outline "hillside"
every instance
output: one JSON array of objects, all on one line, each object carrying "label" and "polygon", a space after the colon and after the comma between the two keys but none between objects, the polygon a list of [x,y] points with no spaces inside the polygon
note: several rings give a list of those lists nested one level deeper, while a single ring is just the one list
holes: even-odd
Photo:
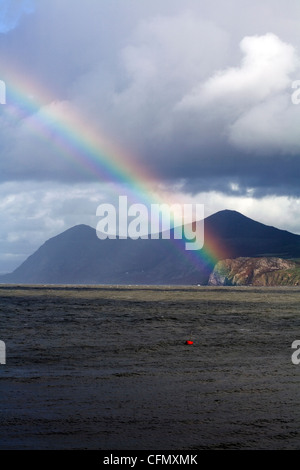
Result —
[{"label": "hillside", "polygon": [[287,259],[300,257],[300,236],[259,223],[237,212],[226,210],[207,217],[204,222],[205,241],[204,248],[197,253],[185,251],[182,243],[177,240],[158,239],[134,240],[129,239],[99,240],[94,229],[85,225],[75,226],[48,240],[34,253],[30,256],[12,273],[0,277],[0,283],[51,284],[196,284],[206,285],[217,261],[242,257],[273,257]]}]

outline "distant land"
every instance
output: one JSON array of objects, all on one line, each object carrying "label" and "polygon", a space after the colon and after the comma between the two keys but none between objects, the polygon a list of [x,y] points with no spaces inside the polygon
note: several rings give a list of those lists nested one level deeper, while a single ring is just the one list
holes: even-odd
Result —
[{"label": "distant land", "polygon": [[[12,273],[0,276],[0,283],[21,284],[110,284],[189,285],[193,284],[208,285],[235,285],[235,279],[239,279],[238,285],[253,284],[253,275],[250,281],[238,276],[237,269],[244,269],[243,263],[230,264],[228,260],[235,260],[239,258],[253,258],[252,271],[256,269],[253,264],[263,262],[257,258],[272,258],[275,265],[283,267],[274,271],[298,269],[297,259],[300,259],[300,236],[292,233],[259,223],[235,211],[225,210],[207,217],[204,222],[205,243],[203,249],[198,252],[185,251],[182,245],[180,249],[178,241],[162,239],[134,240],[129,239],[99,240],[94,229],[85,225],[77,225],[48,240],[35,252],[30,256]],[[278,275],[275,282],[282,286],[289,278]],[[274,261],[279,258],[293,261],[293,265],[287,263],[285,268],[280,261]],[[297,282],[297,273],[294,273],[294,286]],[[216,264],[227,259],[225,264]],[[263,267],[268,268],[267,260]]]}]

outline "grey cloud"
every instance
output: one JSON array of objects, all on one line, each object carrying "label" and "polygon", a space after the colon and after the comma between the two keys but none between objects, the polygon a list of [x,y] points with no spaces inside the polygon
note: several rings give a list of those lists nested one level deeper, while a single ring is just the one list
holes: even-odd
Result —
[{"label": "grey cloud", "polygon": [[[8,60],[10,54],[20,63],[20,67],[51,91],[58,104],[69,101],[98,128],[124,147],[138,155],[143,165],[148,166],[160,177],[168,181],[184,179],[186,191],[196,192],[202,188],[219,188],[228,193],[232,181],[237,181],[242,194],[254,187],[258,193],[281,192],[299,193],[293,176],[298,170],[299,139],[298,135],[300,107],[289,105],[288,80],[297,79],[298,26],[294,19],[299,7],[296,1],[243,2],[232,0],[225,3],[216,0],[204,2],[192,1],[141,2],[136,0],[103,2],[92,0],[84,3],[78,0],[52,1],[40,0],[36,5],[36,11],[25,24],[10,33],[10,41],[0,44],[0,56]],[[75,166],[51,141],[43,140],[26,126],[31,115],[14,125],[2,112],[0,132],[2,138],[1,177],[5,180],[24,179],[72,181],[92,181],[93,177]],[[256,61],[262,46],[258,39],[271,41],[277,52],[267,67],[264,60]]]},{"label": "grey cloud", "polygon": [[[59,143],[58,128],[48,128],[48,135],[38,132],[39,118],[51,111],[53,119],[63,119],[66,106],[74,106],[86,125],[94,127],[130,155],[135,155],[145,169],[154,172],[171,193],[203,203],[211,213],[226,208],[238,210],[255,219],[300,233],[299,210],[299,126],[300,106],[290,103],[291,81],[300,79],[299,0],[184,0],[85,0],[35,0],[35,12],[27,15],[21,8],[14,13],[14,27],[0,36],[0,77],[7,85],[7,105],[0,107],[0,271],[10,271],[50,237],[77,223],[94,225],[97,206],[101,200],[114,201],[118,194],[118,188],[110,187],[87,171]],[[264,60],[257,64],[254,59],[262,44],[255,45],[253,38],[268,38],[269,33],[278,54],[267,68]],[[15,71],[20,91],[37,97],[37,107],[21,103],[20,109],[14,106],[15,94],[10,80],[11,71]],[[9,0],[10,5],[26,5],[19,1]],[[25,88],[35,82],[36,87]],[[248,57],[248,70],[244,61]]]}]

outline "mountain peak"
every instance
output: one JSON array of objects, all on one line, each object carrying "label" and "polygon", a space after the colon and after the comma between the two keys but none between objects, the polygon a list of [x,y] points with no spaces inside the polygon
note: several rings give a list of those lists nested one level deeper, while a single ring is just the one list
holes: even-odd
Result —
[{"label": "mountain peak", "polygon": [[208,219],[210,218],[237,219],[246,219],[253,220],[236,210],[225,209],[215,213],[208,217]]},{"label": "mountain peak", "polygon": [[[230,210],[222,210],[206,218],[204,222],[204,247],[196,258],[185,254],[173,240],[163,239],[99,239],[94,228],[83,224],[77,225],[48,240],[11,274],[0,277],[0,282],[43,284],[197,284],[206,284],[214,267],[208,259],[221,260],[227,258],[250,257],[263,257],[296,258],[300,257],[300,236],[255,221],[236,211]],[[207,253],[212,253],[212,257],[207,257]],[[222,250],[215,250],[218,246]]]}]

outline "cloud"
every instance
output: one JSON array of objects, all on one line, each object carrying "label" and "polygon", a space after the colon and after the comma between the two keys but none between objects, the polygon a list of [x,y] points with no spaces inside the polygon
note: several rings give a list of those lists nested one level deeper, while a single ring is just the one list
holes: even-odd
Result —
[{"label": "cloud", "polygon": [[[220,64],[224,64],[228,55],[228,34],[212,22],[203,20],[189,11],[176,16],[159,16],[150,20],[141,22],[132,38],[131,43],[122,49],[122,59],[126,80],[125,85],[122,90],[114,94],[114,105],[115,123],[118,127],[117,116],[121,114],[122,128],[126,127],[127,134],[140,136],[147,141],[168,138],[173,128],[173,115],[172,110],[177,100],[198,81],[207,76],[210,71]],[[214,39],[207,43],[207,37]],[[125,113],[127,117],[124,122]]]},{"label": "cloud", "polygon": [[249,111],[240,116],[229,128],[229,141],[242,150],[250,151],[261,155],[266,154],[272,157],[275,154],[299,156],[300,148],[300,136],[299,132],[300,126],[300,113],[296,106],[291,104],[291,99],[289,93],[284,93],[270,99],[265,102],[252,107]]},{"label": "cloud", "polygon": [[[282,193],[300,191],[293,175],[300,169],[297,154],[299,147],[299,108],[291,103],[292,81],[298,78],[297,30],[282,4],[276,0],[276,8],[283,14],[270,16],[274,3],[266,2],[263,6],[246,2],[247,15],[236,25],[236,19],[241,8],[239,3],[232,0],[230,13],[219,1],[205,2],[188,1],[183,7],[181,2],[144,2],[132,1],[130,9],[127,4],[104,3],[92,0],[84,8],[79,0],[61,2],[54,0],[50,3],[42,0],[34,16],[36,29],[26,25],[14,32],[17,42],[9,42],[8,52],[23,65],[24,78],[32,76],[57,98],[16,124],[4,111],[0,118],[2,156],[0,164],[2,180],[94,181],[94,177],[75,164],[73,159],[57,146],[53,134],[47,140],[32,128],[32,123],[37,122],[50,107],[54,115],[62,119],[66,103],[74,106],[86,122],[90,122],[103,134],[140,160],[141,165],[173,184],[184,178],[186,192],[196,193],[200,190],[219,187],[226,193],[232,194],[232,183],[238,186],[240,194],[246,194],[249,188],[260,195],[274,191]],[[245,35],[245,30],[250,33],[263,28],[264,23],[292,39],[293,45],[274,33]],[[266,14],[266,22],[259,21],[257,12]],[[30,48],[23,47],[22,37],[27,38]],[[285,182],[279,181],[283,173],[286,177]],[[269,156],[276,165],[269,166]],[[288,169],[285,161],[290,157]]]},{"label": "cloud", "polygon": [[197,107],[205,104],[210,105],[217,102],[221,105],[232,105],[236,106],[240,105],[241,109],[252,104],[258,103],[291,86],[291,81],[290,74],[296,70],[298,59],[294,47],[281,41],[276,35],[269,33],[263,36],[258,36],[246,37],[240,42],[240,47],[243,57],[240,67],[232,67],[218,72],[182,99],[178,106],[185,108]]},{"label": "cloud", "polygon": [[5,149],[0,160],[1,180],[19,180],[25,179],[29,180],[48,179],[57,180],[71,178],[76,178],[76,166],[72,161],[69,152],[61,145],[59,136],[60,128],[59,122],[63,122],[65,116],[68,112],[68,103],[64,102],[53,102],[38,109],[33,113],[21,118],[15,120],[10,118],[15,110],[8,105],[4,110],[2,117],[2,122],[6,124],[1,127],[0,134],[2,138],[2,147]]},{"label": "cloud", "polygon": [[0,0],[0,33],[4,34],[9,32],[17,27],[21,18],[24,14],[28,14],[33,12],[35,8],[34,0]]},{"label": "cloud", "polygon": [[0,272],[9,272],[14,269],[48,239],[77,224],[85,224],[95,227],[97,222],[96,215],[97,206],[112,193],[112,188],[107,185],[77,183],[72,185],[49,182],[46,184],[42,182],[27,181],[23,182],[12,182],[0,184],[0,224],[1,228],[0,239]]},{"label": "cloud", "polygon": [[[66,38],[61,29],[62,17],[58,17],[51,51],[47,48],[43,33],[50,30],[48,23],[43,27],[39,43],[44,55],[37,62],[42,69],[52,69],[46,82],[56,89],[58,79],[52,74],[62,67],[65,73],[55,74],[68,80],[68,87],[64,93],[65,99],[59,98],[56,103],[56,109],[59,119],[62,114],[59,110],[63,103],[69,102],[89,121],[103,132],[119,142],[120,146],[135,152],[145,166],[153,165],[160,176],[160,162],[174,136],[174,118],[172,110],[179,97],[195,83],[208,75],[219,64],[224,65],[229,52],[228,34],[213,23],[202,19],[189,12],[168,16],[160,16],[138,22],[134,30],[121,42],[121,46],[112,58],[106,59],[103,34],[94,20],[89,25],[89,34],[78,37],[74,34],[80,25],[84,31],[86,27],[84,20],[86,13],[80,10],[81,16],[74,13],[70,22],[77,28],[69,30],[68,24],[65,29],[70,33]],[[76,170],[69,160],[53,146],[52,140],[41,139],[36,131],[28,125],[33,121],[37,121],[47,110],[47,106],[25,117],[22,121],[12,124],[9,115],[3,125],[2,146],[6,142],[7,151],[2,161],[2,178],[11,179],[21,178],[64,179],[86,179],[86,174]],[[102,9],[94,3],[96,18]],[[74,74],[74,63],[83,64]],[[62,66],[57,63],[57,57],[64,58]],[[208,47],[206,41],[207,37],[213,38]],[[79,4],[75,2],[73,10],[77,11]],[[48,62],[44,67],[45,57]],[[69,51],[72,42],[71,54]]]},{"label": "cloud", "polygon": [[[39,132],[39,127],[46,115],[63,122],[69,106],[74,107],[87,125],[91,123],[107,140],[115,142],[129,157],[133,154],[147,177],[149,171],[155,173],[164,185],[181,200],[188,198],[206,205],[210,212],[226,208],[239,210],[247,215],[300,233],[298,212],[300,191],[299,126],[300,107],[291,103],[292,82],[300,79],[299,57],[299,3],[295,0],[227,0],[185,0],[131,0],[121,1],[43,0],[28,2],[20,0],[0,1],[0,31],[8,33],[0,35],[1,78],[7,84],[7,105],[0,108],[0,224],[1,228],[0,243],[1,270],[10,270],[48,238],[77,223],[92,223],[99,197],[109,202],[118,195],[119,188],[110,188],[101,180],[96,184],[93,176],[78,161],[87,157],[83,152],[76,161],[61,144],[62,134]],[[11,90],[10,73],[15,69],[17,89]],[[38,107],[26,106],[30,95],[37,99]],[[27,16],[32,4],[35,8],[33,15]],[[80,139],[82,129],[77,127],[76,133]],[[51,98],[44,101],[42,90]]]},{"label": "cloud", "polygon": [[291,101],[293,77],[300,73],[300,60],[293,46],[284,42],[274,34],[269,33],[262,36],[245,37],[240,44],[240,48],[243,54],[243,58],[240,67],[232,67],[219,71],[210,78],[196,87],[177,104],[176,109],[180,111],[197,111],[206,114],[208,118],[223,126],[223,131],[227,136],[229,142],[241,150],[252,151],[258,154],[268,153],[274,156],[274,152],[296,154],[300,151],[300,135],[298,131],[300,123],[300,112]]}]

